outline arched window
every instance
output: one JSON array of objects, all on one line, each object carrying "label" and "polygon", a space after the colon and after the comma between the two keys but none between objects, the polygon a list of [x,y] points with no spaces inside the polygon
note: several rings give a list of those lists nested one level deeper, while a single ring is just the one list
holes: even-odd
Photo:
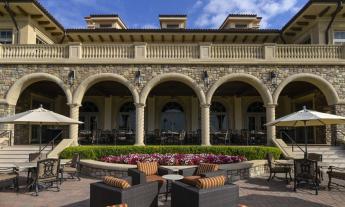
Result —
[{"label": "arched window", "polygon": [[223,131],[228,129],[228,120],[227,111],[225,107],[222,103],[218,102],[212,102],[210,109],[211,113],[210,114],[210,123],[211,131],[217,132],[218,131]]},{"label": "arched window", "polygon": [[263,103],[261,102],[254,102],[248,106],[247,111],[247,125],[248,129],[252,131],[255,130],[264,130],[266,129],[265,125],[266,121],[266,110]]},{"label": "arched window", "polygon": [[133,102],[126,102],[120,107],[118,119],[118,128],[121,130],[130,130],[134,131],[135,129],[135,116],[136,118],[135,110],[136,112],[135,106]]},{"label": "arched window", "polygon": [[176,102],[167,102],[162,109],[161,114],[161,129],[164,131],[178,131],[185,130],[185,123],[186,123],[185,119],[185,115],[183,107],[178,103]]}]

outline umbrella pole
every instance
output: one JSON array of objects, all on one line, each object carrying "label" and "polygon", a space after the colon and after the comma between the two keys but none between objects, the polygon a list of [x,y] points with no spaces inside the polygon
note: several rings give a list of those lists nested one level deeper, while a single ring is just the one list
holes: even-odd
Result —
[{"label": "umbrella pole", "polygon": [[39,132],[39,154],[41,154],[41,150],[42,138],[42,124],[40,123],[39,129],[40,127]]},{"label": "umbrella pole", "polygon": [[305,143],[305,147],[304,158],[307,159],[307,154],[308,156],[307,149],[308,140],[307,137],[307,130],[306,121],[304,121],[304,129]]}]

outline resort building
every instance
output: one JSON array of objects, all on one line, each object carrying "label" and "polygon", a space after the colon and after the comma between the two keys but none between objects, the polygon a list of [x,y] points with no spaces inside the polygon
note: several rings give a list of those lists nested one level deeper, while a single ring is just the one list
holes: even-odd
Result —
[{"label": "resort building", "polygon": [[[309,109],[341,115],[345,115],[345,24],[345,9],[341,0],[311,0],[281,29],[260,29],[261,17],[254,14],[229,14],[219,29],[197,29],[188,27],[188,17],[184,15],[157,14],[160,29],[132,29],[116,14],[91,14],[85,18],[85,29],[65,29],[37,0],[0,1],[0,117],[36,108],[41,105],[45,108],[84,122],[84,124],[66,127],[44,126],[43,138],[46,143],[61,129],[65,130],[63,137],[72,139],[74,146],[81,142],[116,144],[186,144],[209,145],[214,144],[247,145],[276,144],[276,138],[284,138],[286,142],[291,141],[284,135],[288,134],[299,143],[304,142],[303,131],[272,127],[266,127],[265,123],[298,110],[305,106]],[[38,126],[1,125],[2,144],[17,145],[38,143]],[[341,135],[336,127],[308,127],[309,144],[333,144]]]}]

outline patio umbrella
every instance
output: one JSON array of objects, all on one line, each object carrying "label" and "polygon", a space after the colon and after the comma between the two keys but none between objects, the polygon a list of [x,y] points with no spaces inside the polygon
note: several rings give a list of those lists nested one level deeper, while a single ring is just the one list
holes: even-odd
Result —
[{"label": "patio umbrella", "polygon": [[304,155],[306,159],[307,156],[307,127],[310,126],[321,126],[330,125],[341,124],[345,124],[345,117],[330,114],[326,113],[316,112],[318,111],[307,110],[305,106],[304,106],[303,110],[298,111],[289,115],[279,118],[272,122],[265,124],[268,126],[275,126],[296,127],[304,127],[305,139],[305,151]]},{"label": "patio umbrella", "polygon": [[29,124],[38,125],[40,126],[39,135],[39,149],[41,153],[42,131],[42,125],[64,125],[79,124],[83,123],[75,120],[70,118],[45,109],[41,105],[38,109],[30,110],[10,116],[0,118],[0,123],[15,124]]}]

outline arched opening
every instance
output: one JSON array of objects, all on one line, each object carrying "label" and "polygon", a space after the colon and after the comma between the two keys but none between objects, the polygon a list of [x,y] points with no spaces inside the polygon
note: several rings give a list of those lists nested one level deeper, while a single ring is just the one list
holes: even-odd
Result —
[{"label": "arched opening", "polygon": [[211,132],[218,131],[223,131],[228,129],[229,127],[229,121],[227,112],[226,108],[222,103],[215,101],[211,103],[210,110],[210,130]]},{"label": "arched opening", "polygon": [[80,130],[94,131],[97,127],[98,119],[97,121],[99,111],[98,107],[93,102],[89,101],[86,101],[82,103],[82,105],[79,110],[80,112],[80,121],[84,123],[80,125]]},{"label": "arched opening", "polygon": [[[331,113],[332,109],[329,105],[326,97],[324,93],[315,85],[311,83],[303,81],[294,81],[287,84],[282,90],[279,96],[278,100],[278,104],[276,108],[276,119],[281,117],[303,109],[304,105],[309,109],[327,113]],[[318,127],[307,127],[308,141],[309,144],[330,144],[331,140],[331,134],[327,132],[325,125]],[[305,142],[304,139],[304,128],[295,128],[277,127],[277,136],[283,139],[287,144],[292,142],[288,137],[292,138],[296,142],[301,144]]]},{"label": "arched opening", "polygon": [[122,130],[131,131],[135,131],[136,111],[135,106],[133,102],[125,102],[120,108],[118,116],[118,121],[119,129]]},{"label": "arched opening", "polygon": [[161,112],[161,119],[160,126],[161,130],[165,132],[170,131],[181,131],[186,129],[186,123],[184,110],[182,106],[179,103],[175,102],[169,102],[164,105],[164,106]]},{"label": "arched opening", "polygon": [[[32,83],[25,88],[26,89],[22,88],[22,91],[19,96],[15,106],[15,112],[18,113],[37,108],[41,105],[46,109],[56,112],[65,116],[69,116],[69,107],[67,103],[68,101],[65,92],[61,87],[61,86],[54,82],[45,80],[43,81],[39,81]],[[20,145],[27,144],[39,144],[39,127],[35,125],[15,125],[14,130],[14,144]],[[48,126],[44,125],[42,128],[42,143],[47,143],[58,135],[62,129],[63,133],[59,138],[68,137],[69,127],[67,126],[55,126],[57,125]]]},{"label": "arched opening", "polygon": [[247,144],[258,145],[265,144],[267,137],[266,129],[264,125],[266,122],[266,116],[264,102],[268,102],[269,100],[263,98],[262,96],[256,88],[250,84],[246,82],[238,80],[233,80],[229,81],[225,81],[215,89],[209,89],[214,91],[211,97],[209,95],[208,98],[211,102],[210,113],[210,122],[211,144],[222,144],[243,145]]},{"label": "arched opening", "polygon": [[[79,119],[85,123],[85,127],[79,127],[79,142],[86,144],[133,144],[134,142],[135,128],[135,109],[134,102],[131,90],[123,84],[116,81],[99,79],[90,83],[92,84],[87,86],[82,99],[79,115]],[[122,138],[123,134],[127,134],[130,130],[131,134],[130,138],[124,140],[124,142],[117,142],[117,139]]]},{"label": "arched opening", "polygon": [[[164,81],[155,85],[149,93],[146,101],[145,114],[146,144],[163,144],[178,143],[199,144],[200,140],[200,105],[198,97],[193,89],[185,83],[177,81]],[[165,139],[165,142],[161,141]]]}]

